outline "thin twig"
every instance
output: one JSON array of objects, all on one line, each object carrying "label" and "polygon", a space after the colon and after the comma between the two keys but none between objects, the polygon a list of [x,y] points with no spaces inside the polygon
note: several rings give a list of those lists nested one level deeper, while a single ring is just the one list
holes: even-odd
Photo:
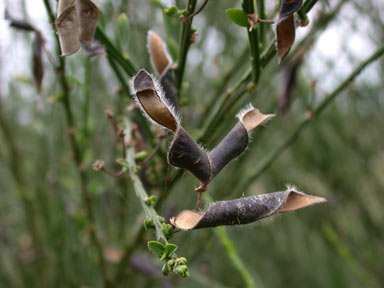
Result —
[{"label": "thin twig", "polygon": [[[177,68],[175,76],[175,86],[178,92],[180,98],[180,94],[182,83],[188,51],[191,44],[191,32],[193,17],[189,23],[182,23],[182,27],[180,36],[179,45],[179,51]],[[188,0],[186,9],[191,15],[194,12],[197,0]]]},{"label": "thin twig", "polygon": [[[250,23],[250,29],[247,31],[248,33],[249,44],[251,53],[251,62],[253,70],[252,71],[252,80],[255,85],[257,84],[260,76],[260,63],[259,40],[259,35],[258,28],[255,28],[252,22],[253,21],[248,20]],[[244,11],[247,15],[254,15],[257,11],[256,12],[257,7],[255,1],[253,0],[243,0],[242,3],[242,7]]]},{"label": "thin twig", "polygon": [[193,13],[186,17],[184,16],[180,17],[180,18],[183,22],[188,24],[191,19],[198,14],[204,9],[207,4],[209,0],[204,0],[204,3]]},{"label": "thin twig", "polygon": [[249,177],[245,180],[243,186],[240,186],[244,189],[246,185],[247,187],[256,180],[259,176],[263,174],[278,157],[281,154],[290,146],[294,143],[301,133],[304,128],[317,116],[323,112],[335,99],[344,89],[348,87],[351,82],[354,81],[357,76],[364,71],[367,66],[381,57],[384,53],[384,46],[374,53],[367,59],[360,64],[328,97],[326,97],[310,116],[303,120],[291,134],[277,149],[264,159],[258,169]]},{"label": "thin twig", "polygon": [[[63,98],[62,102],[64,107],[67,123],[67,130],[71,132],[68,133],[73,156],[74,163],[78,172],[80,180],[80,189],[82,198],[86,211],[86,216],[88,221],[89,227],[88,231],[93,245],[96,248],[98,256],[99,267],[104,283],[104,287],[109,287],[109,283],[107,275],[107,269],[105,260],[103,254],[103,248],[96,231],[96,222],[94,214],[91,196],[89,194],[87,188],[87,175],[85,170],[80,168],[83,157],[81,149],[74,132],[76,128],[75,123],[75,119],[73,115],[70,100],[70,89],[65,74],[65,58],[60,56],[60,46],[58,37],[56,33],[54,33],[57,46],[57,55],[59,59],[59,67],[57,67],[57,73],[63,94]],[[54,23],[55,21],[55,17],[49,2],[49,0],[43,0],[53,29],[55,31]]]},{"label": "thin twig", "polygon": [[[126,163],[133,186],[134,190],[139,201],[147,217],[153,220],[155,226],[156,236],[157,240],[161,241],[165,244],[169,243],[168,242],[166,237],[161,229],[161,224],[159,220],[158,214],[154,208],[146,204],[146,199],[148,199],[148,195],[144,188],[142,183],[139,177],[136,172],[136,167],[134,146],[130,145],[127,149]],[[137,230],[134,236],[135,240],[131,242],[129,246],[127,246],[122,258],[118,266],[116,274],[113,282],[115,287],[120,282],[125,272],[126,265],[137,244],[144,232],[144,227],[141,223],[141,228]],[[126,117],[125,124],[125,142],[131,142],[132,125],[131,121]]]}]

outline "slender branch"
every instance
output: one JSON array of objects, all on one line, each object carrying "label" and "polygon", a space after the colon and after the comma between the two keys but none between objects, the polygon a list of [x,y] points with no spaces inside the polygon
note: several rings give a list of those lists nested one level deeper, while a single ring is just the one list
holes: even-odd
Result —
[{"label": "slender branch", "polygon": [[[191,36],[192,24],[193,18],[187,23],[183,22],[180,37],[179,44],[179,48],[178,63],[176,72],[175,77],[175,86],[180,96],[181,87],[187,58],[189,48],[192,43],[191,40]],[[194,12],[197,0],[188,0],[186,9],[190,16]]]},{"label": "slender branch", "polygon": [[3,133],[3,138],[8,149],[10,170],[14,178],[16,186],[16,190],[20,198],[23,209],[26,228],[31,236],[33,247],[37,255],[36,264],[37,274],[39,275],[42,287],[45,287],[46,283],[46,269],[44,261],[46,260],[45,255],[45,249],[44,249],[42,232],[40,228],[40,224],[35,210],[36,208],[34,204],[34,198],[30,191],[31,190],[26,181],[22,167],[23,161],[16,141],[12,132],[12,128],[5,118],[4,112],[0,96],[0,128]]},{"label": "slender branch", "polygon": [[[266,19],[265,7],[264,0],[257,0],[257,4],[258,14],[261,19]],[[259,37],[260,43],[264,46],[266,41],[265,36],[265,26],[263,25],[259,25]]]},{"label": "slender branch", "polygon": [[193,13],[186,17],[181,17],[181,20],[186,23],[188,23],[191,19],[192,18],[201,12],[205,7],[207,5],[209,0],[204,0],[204,3]]},{"label": "slender branch", "polygon": [[[137,197],[138,198],[146,216],[147,217],[153,220],[155,226],[156,236],[157,240],[161,241],[167,244],[168,242],[166,237],[161,229],[161,224],[159,220],[159,216],[154,208],[146,204],[146,200],[149,197],[143,186],[143,185],[136,171],[135,154],[134,148],[131,144],[126,150],[126,154],[125,163],[121,163],[128,168],[131,181],[132,181],[134,190]],[[120,282],[125,272],[126,265],[137,244],[144,232],[144,226],[141,222],[141,226],[136,231],[134,238],[135,238],[126,249],[120,262],[117,269],[116,275],[113,282],[115,286]],[[132,124],[130,120],[126,117],[125,124],[125,141],[129,143],[131,141],[132,129]]]},{"label": "slender branch", "polygon": [[[259,35],[258,28],[254,27],[256,23],[248,30],[248,37],[250,46],[251,56],[251,63],[253,68],[252,73],[252,80],[254,84],[257,84],[260,76],[260,70],[259,39]],[[257,7],[255,1],[256,0],[243,0],[242,3],[242,7],[246,14],[248,14],[248,15],[257,13]]]},{"label": "slender branch", "polygon": [[124,57],[116,47],[111,41],[100,27],[97,27],[95,35],[95,38],[99,40],[105,47],[107,52],[108,57],[114,58],[113,59],[117,62],[118,62],[125,72],[131,77],[135,75],[137,71],[137,70],[132,62],[128,58]]},{"label": "slender branch", "polygon": [[[99,267],[104,283],[105,288],[109,286],[106,263],[104,258],[102,245],[96,233],[96,222],[92,205],[92,200],[87,189],[87,175],[85,170],[80,167],[82,163],[83,155],[76,137],[75,132],[76,127],[75,125],[75,121],[71,107],[70,100],[70,89],[65,74],[65,58],[60,56],[60,47],[57,34],[55,32],[55,36],[57,45],[57,53],[59,60],[59,66],[56,67],[63,95],[62,102],[64,107],[67,123],[67,129],[74,161],[74,163],[78,172],[80,180],[80,189],[84,206],[86,210],[86,215],[89,226],[89,235],[93,245],[96,248],[98,256]],[[49,0],[43,0],[46,9],[54,31],[55,31],[54,23],[55,17],[50,5]]]},{"label": "slender branch", "polygon": [[249,185],[256,180],[259,176],[263,174],[278,157],[283,152],[290,146],[294,143],[303,130],[311,121],[314,118],[323,112],[335,99],[344,89],[348,87],[351,82],[354,81],[357,76],[364,71],[367,66],[381,57],[384,53],[384,46],[371,55],[369,58],[364,61],[342,82],[329,96],[325,98],[317,108],[313,111],[311,115],[301,122],[298,126],[288,138],[272,153],[268,156],[266,158],[255,172],[251,176],[247,178],[243,187]]}]

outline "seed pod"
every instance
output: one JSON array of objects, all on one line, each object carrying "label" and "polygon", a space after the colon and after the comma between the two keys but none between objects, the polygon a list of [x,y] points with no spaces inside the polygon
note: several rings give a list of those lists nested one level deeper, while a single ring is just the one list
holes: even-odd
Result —
[{"label": "seed pod", "polygon": [[180,121],[173,108],[171,104],[167,100],[164,96],[163,92],[160,86],[152,77],[148,72],[142,69],[137,74],[132,81],[131,86],[135,95],[139,106],[143,110],[144,114],[148,116],[148,119],[172,131],[176,132]]},{"label": "seed pod", "polygon": [[59,37],[60,46],[62,51],[62,56],[66,56],[71,55],[78,51],[80,47],[80,43],[78,39],[77,20],[75,8],[74,0],[60,0],[58,7],[58,14],[56,22],[56,27],[57,33]]},{"label": "seed pod", "polygon": [[175,111],[179,112],[179,106],[178,99],[173,77],[173,72],[171,68],[172,64],[172,60],[169,54],[165,43],[158,34],[152,31],[148,32],[147,42],[150,59],[153,68],[157,73],[159,77],[160,82],[163,87],[164,95],[174,107]]},{"label": "seed pod", "polygon": [[291,48],[294,42],[295,38],[295,26],[294,13],[300,8],[302,4],[302,0],[283,0],[280,9],[278,22],[276,28],[277,45],[278,55],[278,63],[281,63],[282,59],[287,55]]},{"label": "seed pod", "polygon": [[182,211],[179,215],[170,219],[170,223],[177,228],[181,230],[188,230],[228,225],[241,225],[248,224],[273,215],[279,213],[294,211],[308,206],[326,201],[325,198],[308,195],[291,188],[285,191],[246,197],[233,200],[217,202],[213,204],[205,211],[201,213],[194,211],[186,210]]},{"label": "seed pod", "polygon": [[90,45],[93,41],[99,16],[99,10],[93,2],[89,0],[76,0],[76,9],[77,13],[78,21],[79,38],[80,42]]},{"label": "seed pod", "polygon": [[174,139],[169,149],[168,156],[168,162],[172,165],[177,167],[186,169],[193,173],[201,182],[206,184],[210,181],[211,177],[211,167],[209,159],[206,151],[196,143],[192,137],[186,132],[184,128],[179,127],[176,134]]},{"label": "seed pod", "polygon": [[150,59],[152,66],[156,71],[159,76],[161,77],[164,71],[165,71],[169,68],[172,63],[172,60],[167,50],[164,42],[157,33],[153,32],[154,31],[149,31],[147,40],[148,46],[148,50],[150,55]]},{"label": "seed pod", "polygon": [[209,156],[210,162],[212,166],[212,173],[211,178],[215,177],[220,171],[223,168],[232,160],[237,157],[245,150],[248,145],[249,139],[248,133],[249,133],[258,126],[264,123],[274,116],[270,114],[266,115],[263,114],[257,109],[250,105],[241,111],[237,116],[239,118],[240,122],[234,126],[234,127],[223,139],[210,153]]},{"label": "seed pod", "polygon": [[33,42],[33,75],[37,91],[38,91],[39,94],[41,91],[41,86],[44,74],[44,68],[42,58],[42,51],[43,41],[42,36],[39,32],[35,32],[35,38]]},{"label": "seed pod", "polygon": [[173,72],[171,68],[168,68],[163,74],[159,80],[163,88],[165,98],[167,98],[170,104],[172,104],[175,109],[176,113],[179,113],[180,108],[179,107],[178,98],[176,88],[174,83]]}]

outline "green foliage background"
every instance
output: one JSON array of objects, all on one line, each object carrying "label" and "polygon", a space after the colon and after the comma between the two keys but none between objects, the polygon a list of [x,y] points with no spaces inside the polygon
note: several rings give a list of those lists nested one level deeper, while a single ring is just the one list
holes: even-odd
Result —
[{"label": "green foliage background", "polygon": [[[384,232],[382,223],[384,218],[384,140],[382,124],[384,120],[384,63],[382,58],[367,68],[357,80],[349,86],[323,114],[313,120],[294,143],[287,148],[256,181],[248,181],[249,177],[266,157],[284,141],[310,111],[312,103],[317,104],[329,93],[364,59],[384,42],[384,5],[375,1],[319,1],[309,15],[311,26],[298,28],[296,45],[341,3],[341,7],[323,30],[319,28],[298,72],[291,110],[282,116],[276,109],[278,98],[282,91],[284,63],[278,66],[275,57],[264,70],[256,92],[245,94],[226,114],[204,144],[208,149],[214,147],[236,122],[234,115],[247,103],[251,102],[264,113],[278,113],[266,127],[255,132],[249,149],[217,176],[207,191],[215,201],[283,190],[286,184],[296,184],[303,192],[328,198],[327,203],[239,228],[228,228],[227,232],[244,264],[258,287],[383,287]],[[0,104],[0,287],[103,287],[103,282],[98,268],[97,255],[86,232],[89,225],[81,198],[78,172],[73,163],[63,107],[59,104],[62,91],[53,69],[45,55],[45,76],[41,95],[36,94],[29,65],[25,65],[21,73],[17,74],[3,68]],[[109,106],[118,115],[131,115],[127,108],[131,101],[119,84],[105,57],[87,58],[82,51],[67,59],[67,78],[71,86],[70,97],[76,121],[76,133],[84,156],[82,169],[86,169],[88,177],[87,186],[95,213],[96,227],[107,258],[107,272],[112,278],[118,266],[116,260],[132,242],[143,220],[143,213],[129,179],[117,179],[91,169],[95,159],[103,159],[112,171],[120,168],[115,162],[121,153],[104,111]],[[199,35],[189,52],[182,92],[182,125],[195,136],[199,135],[212,107],[227,88],[232,87],[250,66],[246,28],[235,25],[224,15],[227,8],[240,7],[240,1],[209,1],[207,7],[193,20]],[[123,268],[126,272],[118,287],[157,287],[161,285],[188,287],[244,287],[243,277],[234,267],[213,228],[176,234],[171,241],[179,246],[177,254],[187,258],[191,276],[186,279],[160,276],[161,262],[147,252],[146,242],[154,237],[150,232],[142,235],[133,248],[133,255],[152,270],[147,271],[130,262]],[[167,17],[154,1],[122,1],[94,1],[103,13],[99,24],[124,55],[128,56],[137,67],[151,70],[146,47],[146,34],[150,28],[166,39],[172,56],[176,58],[180,23],[177,17]],[[158,213],[169,217],[184,209],[192,208],[196,198],[193,188],[199,184],[194,177],[186,172],[173,186],[168,185],[178,170],[167,165],[165,156],[169,138],[162,143],[160,151],[148,164],[147,177],[152,186],[149,192],[160,197],[167,195],[160,205]],[[13,46],[30,52],[32,39],[28,34],[10,29],[9,37],[1,50],[1,67],[9,67],[13,61],[21,61],[8,56]],[[27,1],[11,1],[12,12],[34,22],[34,18],[25,7]],[[46,18],[45,23],[39,22],[51,54],[55,54],[53,33]],[[341,47],[335,52],[334,43],[327,43],[329,51],[319,44],[327,31],[337,34]],[[279,6],[278,0],[267,3],[267,15],[272,19]],[[27,227],[32,225],[39,237],[38,250],[32,244],[32,237]],[[264,25],[267,34],[262,51],[274,36],[271,26]],[[149,154],[156,144],[146,139]],[[358,51],[352,46],[356,43],[368,49]],[[176,0],[176,6],[185,7],[184,1]],[[52,7],[56,8],[56,1],[51,1]]]}]

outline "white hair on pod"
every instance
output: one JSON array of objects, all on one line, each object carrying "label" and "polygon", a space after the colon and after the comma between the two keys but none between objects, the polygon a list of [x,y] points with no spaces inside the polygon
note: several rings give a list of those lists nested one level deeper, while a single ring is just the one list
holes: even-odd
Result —
[{"label": "white hair on pod", "polygon": [[[236,115],[236,119],[237,117],[242,124],[243,122],[243,117],[248,113],[253,110],[257,110],[261,113],[258,109],[253,106],[252,103],[248,103],[245,107],[240,110]],[[259,124],[260,126],[264,126],[276,115],[272,114],[269,114],[267,118],[261,123]]]},{"label": "white hair on pod", "polygon": [[[146,71],[145,71],[150,77],[153,83],[154,83],[155,91],[159,98],[162,103],[167,107],[171,114],[174,118],[177,124],[177,130],[180,125],[181,119],[181,114],[177,113],[175,108],[173,104],[171,104],[167,98],[165,96],[164,91],[162,86],[156,78],[151,74]],[[137,92],[141,92],[135,89],[134,85],[134,81],[137,75],[137,74],[131,78],[129,82],[130,91],[133,96],[135,102],[138,106],[142,112],[142,113],[148,120],[154,124],[170,130],[162,125],[153,120],[149,114],[147,113],[139,100],[137,96]]]},{"label": "white hair on pod", "polygon": [[241,123],[243,118],[248,112],[249,112],[253,110],[254,109],[256,108],[251,104],[253,103],[248,103],[245,107],[240,110],[236,115],[236,119],[237,117]]}]

